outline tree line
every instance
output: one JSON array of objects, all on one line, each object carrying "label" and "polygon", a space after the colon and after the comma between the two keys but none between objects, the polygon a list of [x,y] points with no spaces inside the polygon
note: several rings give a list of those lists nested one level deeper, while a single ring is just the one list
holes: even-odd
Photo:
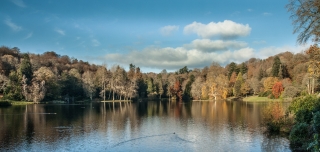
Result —
[{"label": "tree line", "polygon": [[143,73],[138,66],[130,64],[128,71],[118,65],[114,65],[110,67],[106,65],[96,65],[63,55],[59,55],[54,52],[46,52],[42,54],[21,53],[18,47],[10,48],[4,46],[0,47],[0,94],[2,94],[4,99],[15,100],[23,100],[37,102],[43,101],[62,100],[73,102],[79,100],[126,100],[144,98],[160,99],[165,98],[175,99],[180,101],[197,100],[210,100],[225,99],[232,96],[241,97],[252,95],[266,96],[270,98],[288,97],[291,98],[306,94],[312,94],[319,90],[319,84],[317,78],[317,69],[313,65],[319,58],[319,49],[317,45],[314,45],[304,52],[295,54],[288,52],[284,52],[266,59],[262,59],[252,58],[242,63],[231,62],[224,67],[214,62],[212,64],[201,69],[199,68],[190,69],[186,66],[174,72],[168,72],[164,69],[159,73]]}]

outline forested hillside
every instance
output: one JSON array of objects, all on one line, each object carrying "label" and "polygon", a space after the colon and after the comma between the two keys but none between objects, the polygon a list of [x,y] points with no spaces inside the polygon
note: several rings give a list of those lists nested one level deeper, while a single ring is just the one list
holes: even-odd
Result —
[{"label": "forested hillside", "polygon": [[59,55],[54,52],[45,52],[42,54],[22,53],[18,48],[10,48],[3,46],[0,49],[0,92],[3,96],[3,99],[14,100],[22,100],[38,102],[42,101],[63,100],[71,102],[79,100],[117,100],[145,98],[173,98],[181,101],[215,99],[225,99],[230,96],[243,97],[241,96],[255,95],[266,96],[270,98],[288,97],[290,98],[298,96],[302,94],[311,94],[319,89],[318,81],[313,79],[312,70],[312,60],[317,60],[319,49],[316,45],[301,53],[294,54],[290,52],[286,52],[264,59],[252,58],[245,62],[239,64],[232,62],[224,67],[214,62],[210,65],[201,69],[188,69],[188,67],[184,67],[173,73],[168,73],[165,69],[160,73],[143,73],[137,65],[129,65],[129,72],[117,65],[96,65],[69,57],[66,55]]}]

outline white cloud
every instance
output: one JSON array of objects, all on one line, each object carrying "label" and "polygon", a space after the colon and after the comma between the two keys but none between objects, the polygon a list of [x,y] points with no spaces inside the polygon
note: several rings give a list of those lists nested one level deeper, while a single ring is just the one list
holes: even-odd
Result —
[{"label": "white cloud", "polygon": [[17,32],[23,29],[22,28],[22,27],[17,25],[10,20],[12,19],[7,19],[4,21],[6,25],[10,27],[12,30]]},{"label": "white cloud", "polygon": [[96,47],[99,46],[100,46],[100,42],[96,39],[92,39],[91,42],[92,40],[92,45]]},{"label": "white cloud", "polygon": [[205,52],[200,50],[183,47],[171,48],[173,47],[162,48],[152,47],[146,48],[141,51],[133,51],[126,54],[115,53],[106,55],[103,59],[120,64],[127,65],[131,63],[141,67],[153,68],[160,69],[175,70],[188,65],[189,68],[202,68],[209,65],[213,62],[217,62],[221,65],[225,65],[233,62],[240,63],[246,61],[251,58],[254,57],[262,59],[265,59],[271,56],[288,51],[294,53],[300,53],[307,49],[307,46],[292,47],[288,46],[284,46],[282,47],[269,47],[263,48],[259,50],[254,50],[253,48],[247,47],[242,48],[233,50],[229,50],[221,52]]},{"label": "white cloud", "polygon": [[219,53],[215,52],[206,52],[200,51],[196,49],[189,49],[182,47],[173,48],[169,47],[165,48],[159,48],[151,47],[145,49],[141,51],[133,51],[127,54],[121,54],[117,53],[113,54],[109,54],[105,56],[106,60],[119,63],[124,65],[132,63],[138,66],[161,69],[174,70],[180,68],[184,66],[188,66],[190,68],[202,68],[209,65],[214,61],[219,63],[223,65],[233,61],[234,62],[242,62],[249,59],[255,55],[253,49],[248,47],[237,50],[232,51],[230,50]]},{"label": "white cloud", "polygon": [[24,4],[23,0],[11,0],[11,2],[12,2],[16,5],[20,7],[26,7],[25,2]]},{"label": "white cloud", "polygon": [[252,9],[247,9],[248,12],[252,12],[254,10]]},{"label": "white cloud", "polygon": [[64,31],[60,29],[55,29],[55,31],[61,35],[65,36],[63,35],[65,35],[65,31]]},{"label": "white cloud", "polygon": [[179,26],[173,25],[167,25],[169,26],[165,26],[160,29],[161,34],[165,36],[169,36],[173,34],[175,32],[179,30]]},{"label": "white cloud", "polygon": [[197,49],[197,50],[205,52],[206,52],[225,51],[231,49],[238,49],[242,48],[247,47],[247,43],[239,41],[227,41],[219,40],[201,39],[197,39],[193,41],[189,44],[185,45],[185,47]]},{"label": "white cloud", "polygon": [[258,51],[257,50],[256,57],[258,58],[265,59],[271,56],[277,55],[277,54],[288,51],[289,52],[296,53],[300,53],[307,49],[307,46],[292,47],[290,46],[276,47],[273,46],[269,47],[263,48]]},{"label": "white cloud", "polygon": [[237,23],[234,22],[229,20],[224,20],[226,21],[214,23],[216,22],[211,22],[207,24],[197,23],[199,22],[194,22],[184,27],[184,33],[187,34],[192,34],[194,33],[203,38],[209,38],[217,36],[219,36],[223,38],[233,38],[241,36],[246,36],[250,34],[251,30],[251,29],[248,24],[245,25]]},{"label": "white cloud", "polygon": [[24,39],[28,39],[32,37],[33,33],[34,32],[30,32]]}]

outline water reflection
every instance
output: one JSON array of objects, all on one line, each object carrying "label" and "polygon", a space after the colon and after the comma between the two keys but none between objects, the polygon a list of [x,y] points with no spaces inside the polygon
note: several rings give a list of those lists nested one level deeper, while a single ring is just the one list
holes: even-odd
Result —
[{"label": "water reflection", "polygon": [[7,150],[19,151],[23,150],[28,151],[39,151],[43,150],[54,151],[124,151],[128,150],[133,151],[212,151],[212,147],[217,151],[290,151],[287,140],[280,137],[267,137],[263,135],[260,124],[262,120],[261,112],[266,105],[264,104],[251,104],[243,102],[211,101],[213,102],[194,102],[182,104],[173,102],[151,102],[127,103],[102,103],[86,105],[38,105],[14,106],[7,108],[0,108],[0,151]]}]

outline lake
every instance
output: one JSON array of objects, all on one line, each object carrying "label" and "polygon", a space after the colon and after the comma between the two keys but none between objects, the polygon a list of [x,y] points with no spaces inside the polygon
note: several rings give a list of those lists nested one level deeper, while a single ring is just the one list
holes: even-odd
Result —
[{"label": "lake", "polygon": [[203,151],[291,151],[289,147],[289,142],[286,138],[277,136],[269,137],[263,133],[262,120],[262,112],[266,105],[265,103],[250,103],[234,101],[210,101],[184,103],[182,104],[174,102],[164,101],[148,101],[150,102],[127,103],[94,103],[87,105],[59,105],[41,104],[17,106],[13,106],[5,108],[0,108],[0,151]]}]

